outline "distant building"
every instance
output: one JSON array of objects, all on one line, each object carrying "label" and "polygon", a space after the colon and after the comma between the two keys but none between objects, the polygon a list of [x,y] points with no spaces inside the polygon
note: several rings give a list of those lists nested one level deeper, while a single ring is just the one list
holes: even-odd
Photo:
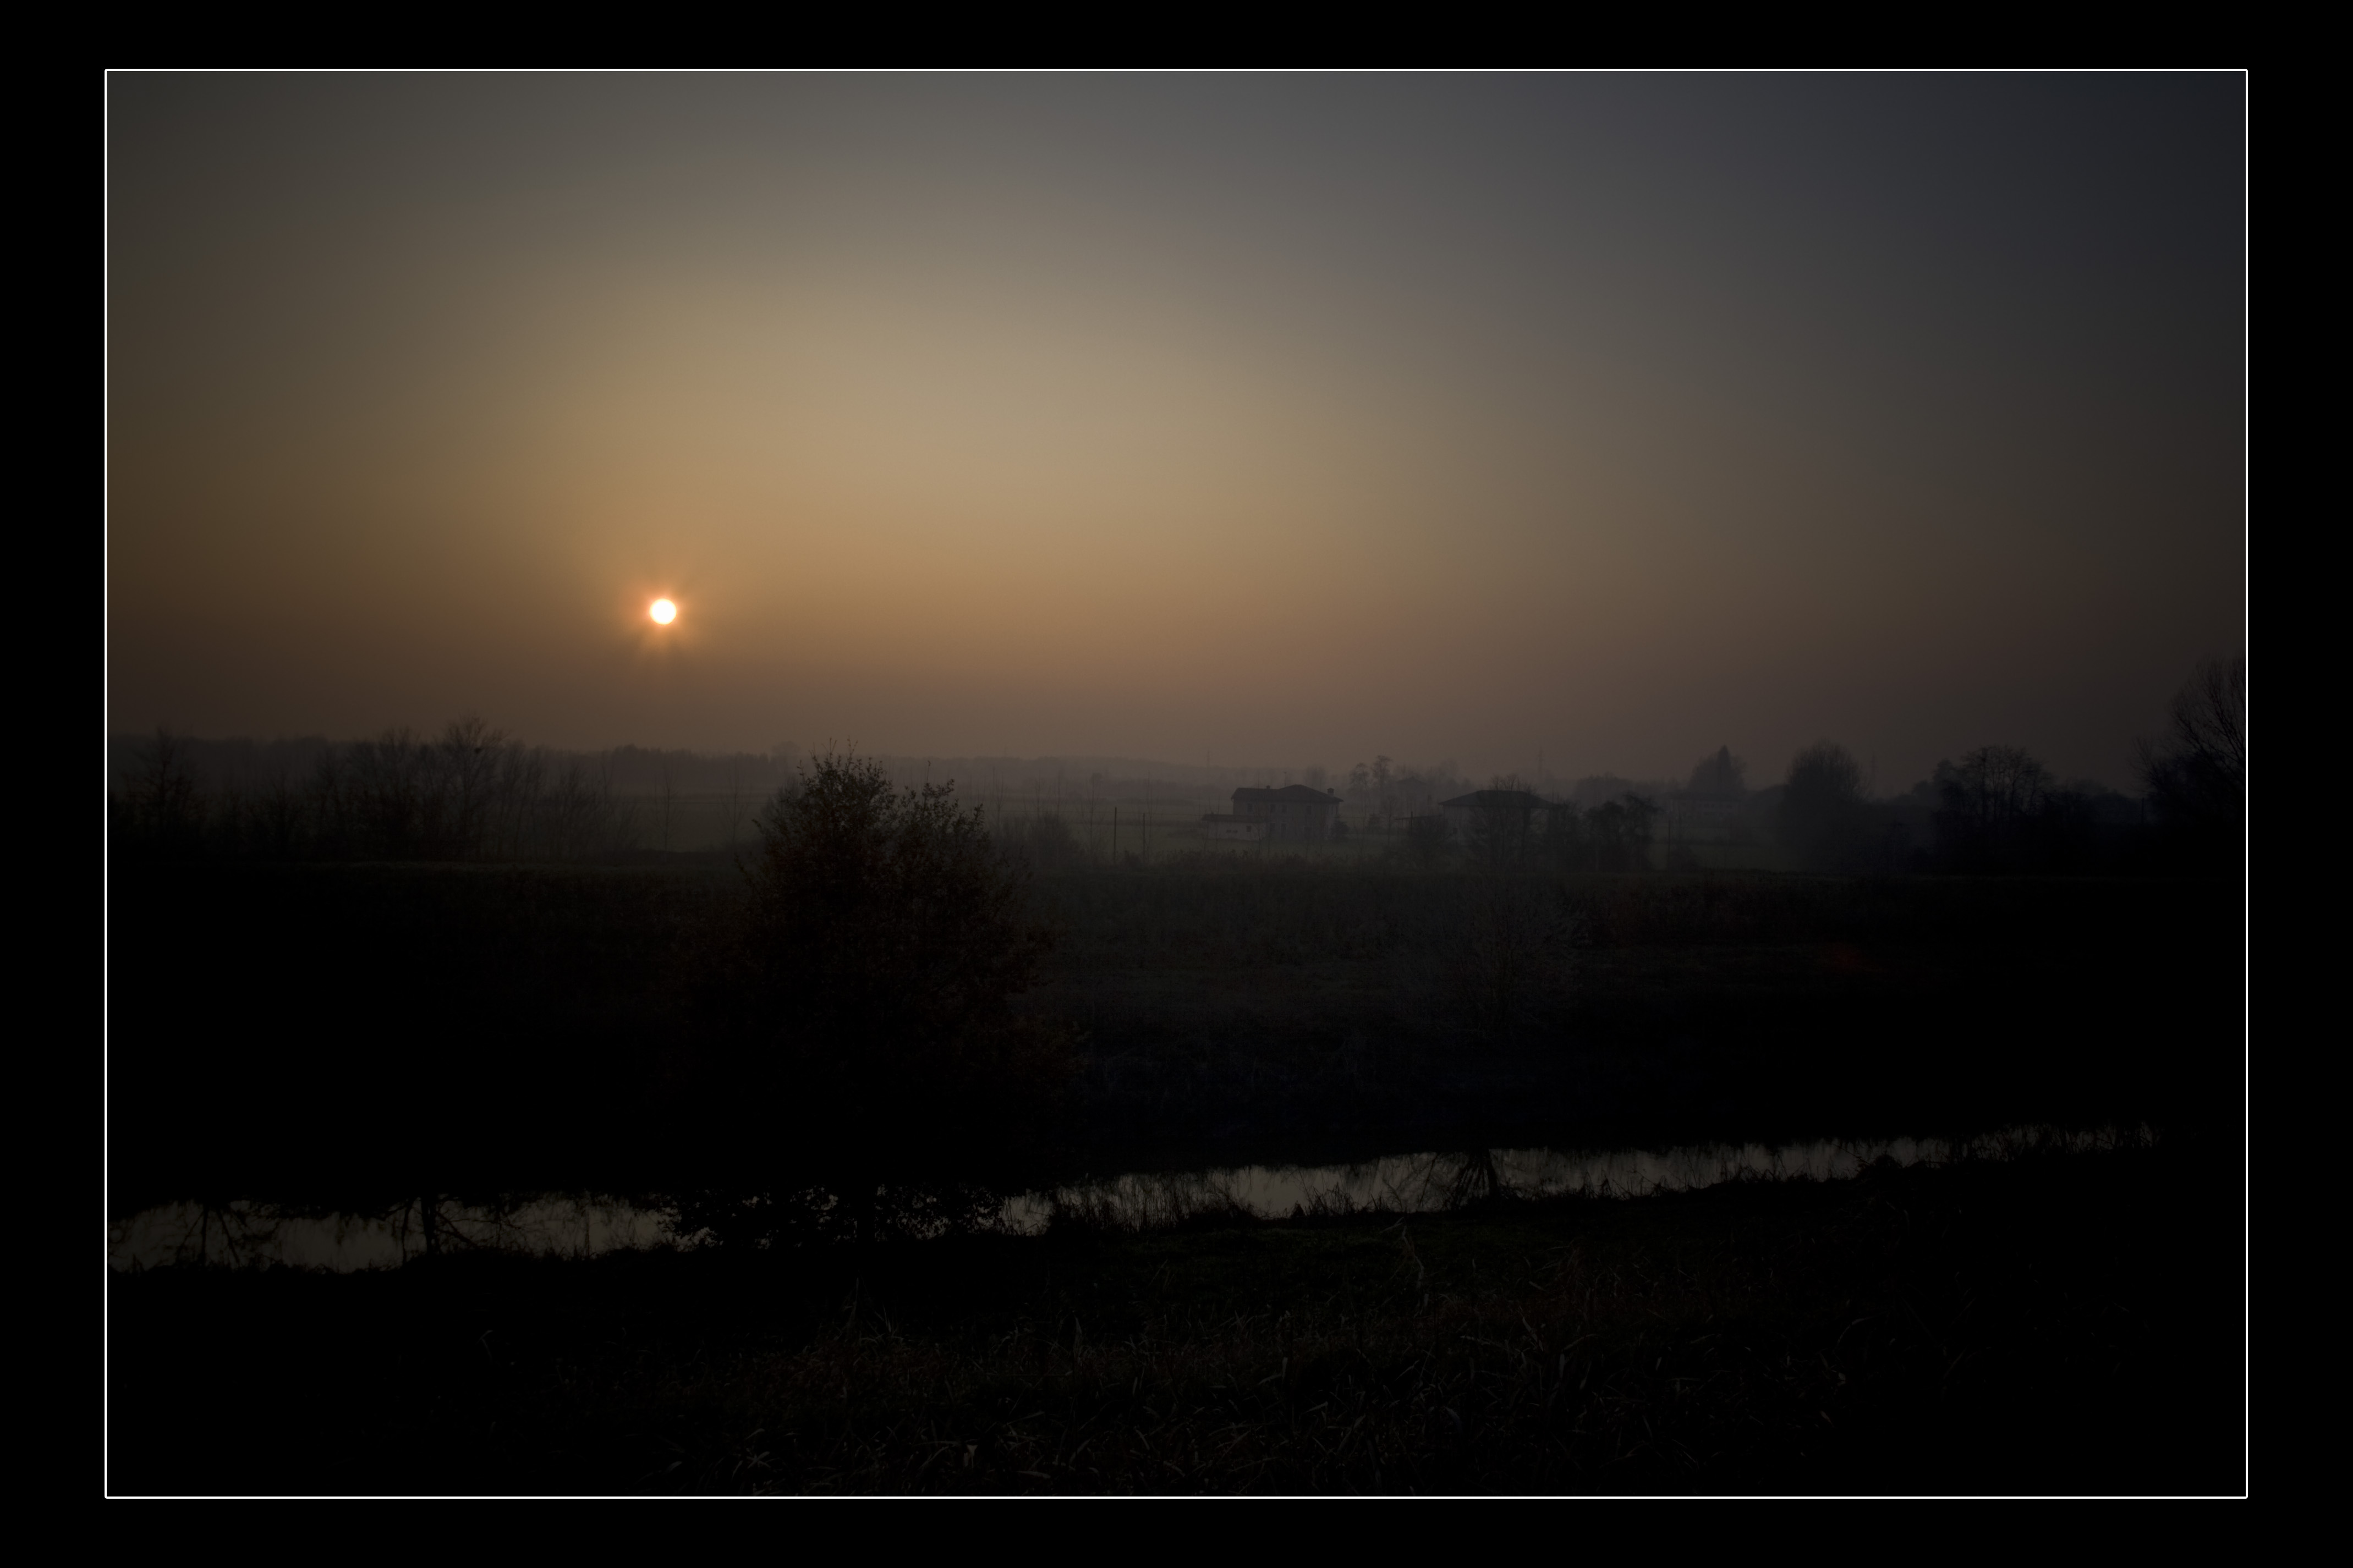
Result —
[{"label": "distant building", "polygon": [[1201,830],[1204,837],[1286,842],[1322,842],[1333,837],[1342,797],[1328,792],[1297,784],[1276,788],[1239,788],[1232,793],[1232,813],[1205,816]]}]

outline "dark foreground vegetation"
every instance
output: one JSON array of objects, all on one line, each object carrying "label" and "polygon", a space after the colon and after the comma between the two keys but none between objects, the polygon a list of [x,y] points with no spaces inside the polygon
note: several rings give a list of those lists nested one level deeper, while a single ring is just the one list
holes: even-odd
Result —
[{"label": "dark foreground vegetation", "polygon": [[[419,844],[561,838],[583,798],[516,752],[463,813],[393,859],[182,852],[147,805],[125,816],[109,889],[109,1202],[116,1217],[176,1199],[269,1213],[418,1215],[425,1256],[396,1272],[343,1278],[179,1266],[110,1279],[111,1484],[118,1489],[2233,1489],[2240,1450],[2243,914],[2232,831],[2156,830],[2130,873],[2027,874],[2024,828],[1974,872],[1779,875],[1596,868],[1537,855],[1185,858],[1126,867],[1025,857],[945,788],[898,791],[872,763],[820,758],[739,855],[438,859]],[[1149,1234],[1064,1210],[1043,1237],[1000,1225],[1006,1195],[1117,1173],[1456,1150],[1976,1134],[2030,1126],[2125,1129],[2142,1147],[1622,1203],[1487,1201],[1437,1216],[1324,1214],[1267,1226],[1230,1209]],[[598,1194],[670,1213],[702,1247],[568,1262],[470,1252],[434,1217],[452,1202],[503,1211],[547,1191]],[[2243,822],[2243,767],[2174,780],[2214,823]],[[398,803],[402,773],[374,753],[361,799]]]},{"label": "dark foreground vegetation", "polygon": [[110,1483],[116,1491],[2222,1491],[2243,1489],[2240,1218],[2233,1151],[2179,1145],[1870,1173],[1845,1184],[1744,1184],[1653,1200],[1483,1204],[1439,1216],[1304,1216],[1277,1225],[1212,1214],[1152,1235],[1068,1224],[1041,1237],[975,1235],[923,1244],[611,1256],[591,1262],[452,1255],[379,1275],[163,1269],[111,1280]]},{"label": "dark foreground vegetation", "polygon": [[[2156,824],[2058,876],[2061,811],[2021,756],[1984,748],[1951,774],[1937,829],[1944,872],[1783,874],[1647,870],[1620,835],[1615,871],[1543,834],[1490,821],[1454,853],[1329,860],[1201,854],[1125,867],[1050,857],[942,789],[898,791],[871,762],[827,757],[776,795],[738,853],[590,857],[611,802],[579,773],[463,723],[431,747],[400,735],[320,754],[310,791],[206,798],[161,737],[114,805],[108,987],[112,1193],[119,1209],[184,1196],[322,1202],[555,1188],[643,1193],[705,1184],[1030,1183],[1071,1170],[1349,1155],[1446,1146],[1975,1132],[2008,1124],[2234,1121],[2242,968],[2243,676],[2218,662],[2176,698],[2173,737],[2144,758]],[[1802,754],[1781,800],[1792,839],[1860,844],[1852,759],[1820,746]],[[309,826],[292,838],[247,831],[261,819]]]},{"label": "dark foreground vegetation", "polygon": [[[2198,881],[1668,875],[1522,879],[1214,866],[1046,876],[1035,891],[1060,940],[1020,1006],[1074,1024],[1076,1076],[1059,1089],[1052,1120],[1012,1146],[966,1152],[1014,1184],[1111,1170],[1273,1160],[1328,1160],[1420,1148],[1562,1142],[1588,1144],[1975,1132],[2023,1122],[2177,1126],[2239,1115],[2239,921],[2234,889]],[[116,872],[110,1064],[117,1211],[182,1197],[365,1202],[438,1191],[656,1190],[692,1181],[723,1155],[757,1163],[822,1087],[815,1072],[749,1071],[713,1045],[734,1026],[704,1005],[705,953],[747,895],[732,867],[695,862],[652,867],[124,865]]]}]

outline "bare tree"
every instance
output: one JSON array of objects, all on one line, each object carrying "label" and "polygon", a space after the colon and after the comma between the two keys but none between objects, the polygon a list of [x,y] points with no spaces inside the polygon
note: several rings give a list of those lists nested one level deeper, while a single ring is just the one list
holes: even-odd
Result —
[{"label": "bare tree", "polygon": [[108,799],[115,830],[134,853],[269,858],[498,859],[574,858],[625,848],[631,839],[629,805],[613,791],[608,766],[596,760],[526,748],[476,715],[456,719],[430,741],[397,726],[363,742],[311,748],[308,775],[297,780],[290,749],[241,742],[210,743],[211,767],[200,774],[194,745],[166,730],[133,750]]},{"label": "bare tree", "polygon": [[1995,745],[1978,748],[1957,763],[1940,763],[1935,774],[1945,810],[1974,825],[1980,832],[2000,833],[2039,811],[2052,782],[2047,767],[2021,747]]},{"label": "bare tree", "polygon": [[2168,733],[2160,741],[2142,742],[2138,767],[2158,820],[2166,827],[2211,840],[2218,853],[2227,845],[2234,850],[2244,826],[2246,807],[2245,668],[2243,659],[2203,661],[2168,703]]},{"label": "bare tree", "polygon": [[2066,859],[2067,839],[2083,837],[2088,829],[2085,801],[2080,793],[2060,790],[2047,767],[2021,747],[1994,745],[1978,748],[1956,762],[1940,762],[1933,777],[1938,801],[1935,819],[1941,858],[1953,868],[1983,872],[2052,869]]},{"label": "bare tree", "polygon": [[432,758],[446,803],[438,814],[442,818],[438,836],[442,855],[451,858],[475,858],[487,851],[494,819],[501,759],[507,745],[505,735],[477,715],[468,714],[448,724]]},{"label": "bare tree", "polygon": [[150,853],[173,857],[193,853],[201,846],[206,804],[180,738],[160,724],[150,742],[139,749],[125,777],[117,813],[133,845]]}]

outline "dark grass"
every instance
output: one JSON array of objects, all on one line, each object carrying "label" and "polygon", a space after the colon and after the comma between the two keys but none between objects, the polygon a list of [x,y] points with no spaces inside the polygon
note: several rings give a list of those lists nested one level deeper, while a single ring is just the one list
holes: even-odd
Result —
[{"label": "dark grass", "polygon": [[1074,1226],[1055,1235],[789,1252],[650,1253],[571,1263],[482,1255],[360,1277],[166,1269],[110,1281],[109,1485],[115,1492],[375,1491],[1572,1491],[2234,1492],[2242,1488],[2241,1238],[2235,1153],[2176,1142],[2151,1149],[1873,1173],[1849,1183],[1747,1184],[1650,1200],[1497,1204],[1442,1215],[1334,1217],[1261,1226],[1213,1215],[1148,1236]]},{"label": "dark grass", "polygon": [[[614,1257],[590,1263],[449,1255],[392,1274],[345,1278],[172,1268],[109,1281],[110,1485],[116,1490],[2237,1490],[2241,1448],[2240,914],[2234,892],[2189,881],[1649,876],[1514,881],[1275,865],[1054,873],[1037,890],[1063,933],[1050,984],[1030,1000],[1084,1029],[1082,1085],[1055,1148],[1020,1151],[1029,1176],[1543,1142],[1596,1145],[1969,1132],[2024,1122],[2158,1127],[2156,1148],[1639,1201],[1501,1205],[1431,1218],[1331,1217],[1266,1226],[1215,1215],[1151,1236],[1072,1223],[1049,1237]],[[425,1193],[680,1190],[711,1157],[708,1109],[726,1093],[695,1037],[697,955],[729,918],[734,883],[717,858],[608,867],[119,866],[109,893],[110,1199],[116,1214],[178,1196],[356,1209]]]},{"label": "dark grass", "polygon": [[[2239,909],[2231,889],[2170,880],[1644,875],[1504,880],[1272,863],[1044,875],[1038,900],[1062,932],[1050,981],[1027,1005],[1077,1021],[1084,1038],[1079,1093],[1052,1148],[1024,1151],[1029,1173],[1343,1158],[1415,1148],[1970,1133],[2010,1124],[2235,1124],[2239,1072]],[[722,858],[620,867],[122,865],[111,886],[108,1058],[115,1212],[174,1196],[327,1201],[344,1194],[672,1186],[710,1150],[706,1113],[733,1091],[702,1055],[694,998],[698,960],[728,918],[738,884]]]},{"label": "dark grass", "polygon": [[1070,935],[1055,998],[1090,1029],[1090,1135],[1115,1148],[1166,1142],[1173,1163],[1222,1147],[1233,1162],[1314,1147],[1562,1141],[1597,1142],[1977,1131],[2006,1122],[2171,1121],[2200,1112],[2221,1079],[2236,1087],[2238,904],[2231,890],[2188,880],[1633,875],[1519,881],[1287,868],[1050,878],[1041,889]]}]

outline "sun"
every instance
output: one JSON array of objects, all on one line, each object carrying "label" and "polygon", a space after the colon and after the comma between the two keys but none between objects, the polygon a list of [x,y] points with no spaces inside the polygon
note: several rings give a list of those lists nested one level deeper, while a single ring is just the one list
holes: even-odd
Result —
[{"label": "sun", "polygon": [[659,598],[650,605],[649,614],[652,620],[659,625],[667,626],[673,622],[678,613],[676,605],[670,598]]}]

